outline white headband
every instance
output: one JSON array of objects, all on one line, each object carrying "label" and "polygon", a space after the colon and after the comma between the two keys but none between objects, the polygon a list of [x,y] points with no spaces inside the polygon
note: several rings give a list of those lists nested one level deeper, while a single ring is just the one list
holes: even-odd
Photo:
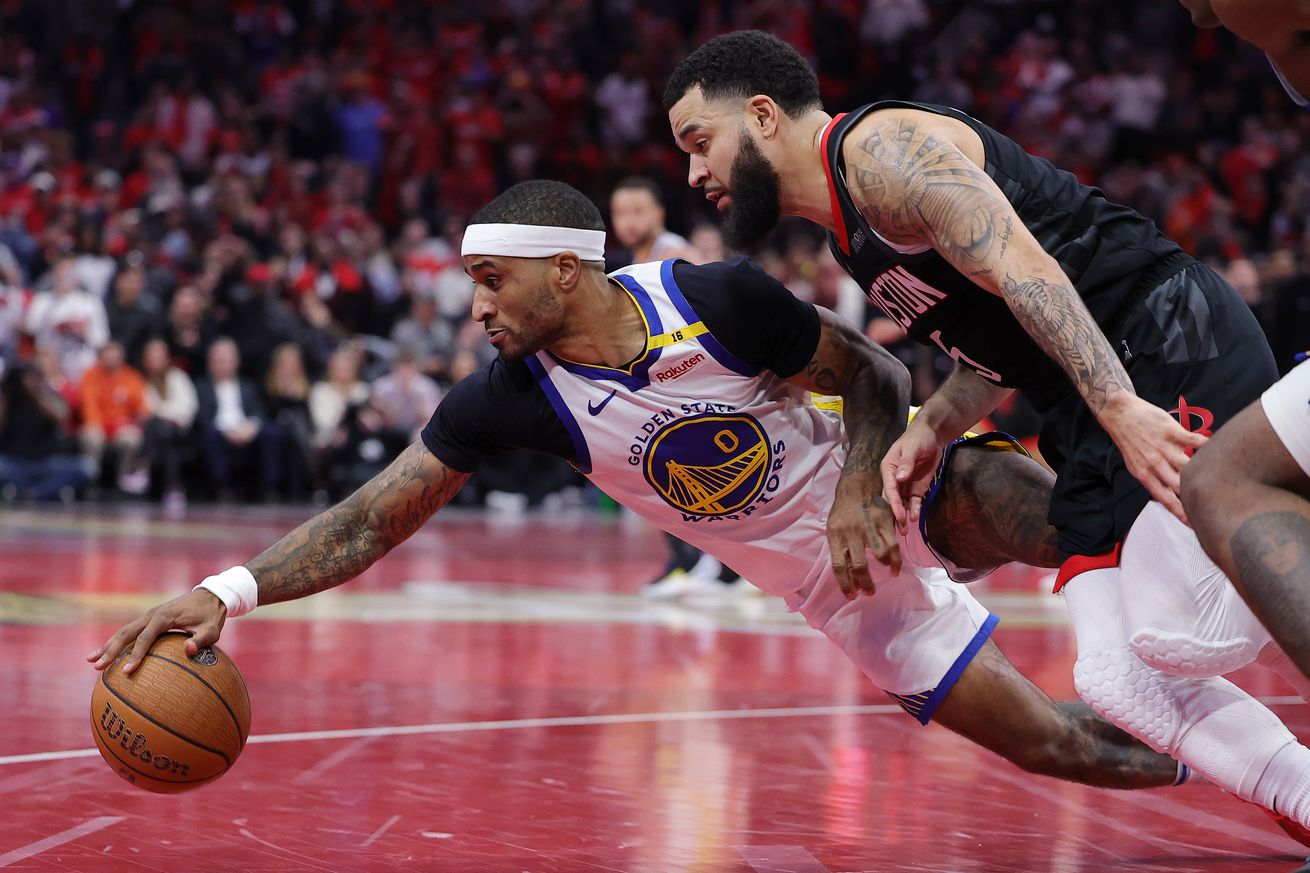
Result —
[{"label": "white headband", "polygon": [[606,235],[605,231],[558,227],[501,223],[468,225],[463,237],[461,255],[494,255],[524,258],[546,258],[568,251],[574,252],[583,261],[603,261]]}]

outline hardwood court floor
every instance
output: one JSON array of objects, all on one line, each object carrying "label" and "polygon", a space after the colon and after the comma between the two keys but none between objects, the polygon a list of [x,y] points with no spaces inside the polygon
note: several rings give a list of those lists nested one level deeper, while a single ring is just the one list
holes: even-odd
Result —
[{"label": "hardwood court floor", "polygon": [[[662,561],[660,537],[642,525],[584,517],[498,521],[474,515],[442,516],[358,581],[326,595],[266,608],[229,624],[222,643],[244,672],[253,700],[253,738],[230,774],[196,792],[168,797],[145,794],[117,778],[92,749],[87,713],[94,675],[82,656],[140,610],[250,555],[306,516],[303,510],[208,510],[169,521],[146,509],[3,511],[0,530],[0,868],[35,871],[242,871],[447,871],[451,873],[737,871],[969,871],[1291,871],[1305,852],[1254,810],[1206,784],[1143,792],[1097,791],[1026,774],[936,726],[920,727],[873,687],[830,644],[775,602],[759,596],[718,603],[652,604],[637,594]],[[977,592],[1003,619],[996,641],[1034,681],[1056,696],[1071,696],[1072,644],[1062,605],[1028,570],[998,574]],[[1310,727],[1305,708],[1273,675],[1251,669],[1236,678],[1304,735]]]}]

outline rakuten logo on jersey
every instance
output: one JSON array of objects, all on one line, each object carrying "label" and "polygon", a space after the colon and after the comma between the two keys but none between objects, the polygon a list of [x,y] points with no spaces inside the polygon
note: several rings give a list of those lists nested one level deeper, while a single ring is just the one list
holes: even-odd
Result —
[{"label": "rakuten logo on jersey", "polygon": [[657,372],[656,377],[659,383],[662,383],[676,379],[685,374],[705,360],[705,354],[698,353],[688,359],[665,370]]}]

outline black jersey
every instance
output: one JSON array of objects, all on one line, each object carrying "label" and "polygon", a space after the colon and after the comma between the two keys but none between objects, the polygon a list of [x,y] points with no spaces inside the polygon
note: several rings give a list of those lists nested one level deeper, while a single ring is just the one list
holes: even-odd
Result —
[{"label": "black jersey", "polygon": [[869,226],[850,199],[841,148],[846,134],[871,111],[886,108],[910,108],[943,115],[967,123],[980,137],[984,147],[986,173],[996,183],[1033,236],[1060,265],[1113,345],[1119,330],[1152,288],[1194,261],[1174,243],[1165,238],[1150,220],[1131,209],[1108,201],[1100,190],[1082,184],[1070,173],[1024,151],[1018,144],[956,109],[902,101],[880,101],[835,118],[823,134],[822,148],[837,230],[828,237],[835,258],[885,314],[902,325],[917,342],[935,346],[995,384],[1018,389],[1043,413],[1075,390],[1061,368],[1033,341],[1002,299],[978,286],[929,246],[909,251],[889,245]]}]

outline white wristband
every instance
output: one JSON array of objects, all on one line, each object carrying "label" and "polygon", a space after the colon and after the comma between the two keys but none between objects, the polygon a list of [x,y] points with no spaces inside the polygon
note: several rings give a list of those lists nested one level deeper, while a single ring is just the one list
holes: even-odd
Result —
[{"label": "white wristband", "polygon": [[238,565],[213,576],[209,576],[192,590],[205,589],[220,599],[226,607],[228,618],[243,615],[254,609],[258,601],[257,581],[246,567]]}]

